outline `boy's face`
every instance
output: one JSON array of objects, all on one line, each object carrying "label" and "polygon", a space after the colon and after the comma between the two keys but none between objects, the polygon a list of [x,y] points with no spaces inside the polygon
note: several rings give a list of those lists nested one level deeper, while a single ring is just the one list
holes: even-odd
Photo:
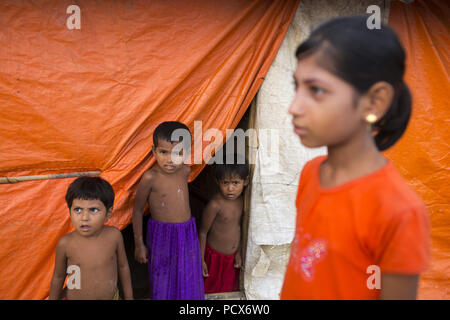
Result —
[{"label": "boy's face", "polygon": [[180,143],[178,142],[172,142],[161,139],[158,141],[157,148],[153,147],[153,152],[156,159],[158,165],[164,172],[169,173],[173,173],[177,171],[183,164],[183,149],[178,152],[172,149]]},{"label": "boy's face", "polygon": [[72,223],[75,229],[80,235],[88,237],[96,234],[103,227],[104,223],[109,217],[112,211],[112,207],[107,211],[102,201],[98,200],[99,199],[92,200],[74,199],[71,206],[70,211],[70,215]]},{"label": "boy's face", "polygon": [[245,186],[247,186],[248,182],[248,177],[245,179],[243,179],[238,175],[233,174],[231,177],[227,177],[223,179],[218,181],[220,191],[223,197],[228,200],[234,200],[238,198],[242,193]]}]

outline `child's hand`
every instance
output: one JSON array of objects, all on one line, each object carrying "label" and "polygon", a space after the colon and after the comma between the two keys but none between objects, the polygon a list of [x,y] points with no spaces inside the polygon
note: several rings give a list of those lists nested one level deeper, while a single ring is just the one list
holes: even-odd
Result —
[{"label": "child's hand", "polygon": [[234,264],[234,268],[241,268],[242,266],[242,259],[240,255],[241,254],[236,254]]},{"label": "child's hand", "polygon": [[147,260],[148,255],[148,251],[145,245],[137,245],[135,249],[135,259],[140,263],[147,263],[148,259]]},{"label": "child's hand", "polygon": [[209,276],[208,272],[208,269],[206,264],[203,260],[202,263],[202,267],[203,277],[207,277]]}]

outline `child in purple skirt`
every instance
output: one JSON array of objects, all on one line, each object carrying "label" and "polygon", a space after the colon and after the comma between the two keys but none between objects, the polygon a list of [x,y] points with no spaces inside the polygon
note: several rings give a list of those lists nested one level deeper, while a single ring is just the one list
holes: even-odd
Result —
[{"label": "child in purple skirt", "polygon": [[[150,287],[150,298],[156,300],[204,300],[204,290],[199,242],[194,217],[191,216],[188,192],[188,179],[191,168],[183,163],[183,151],[190,147],[190,133],[188,128],[182,123],[171,121],[161,123],[155,130],[153,136],[153,151],[157,164],[143,174],[137,189],[132,219],[135,243],[135,259],[141,263],[148,263]],[[150,210],[150,218],[148,222],[146,245],[143,240],[142,231],[143,211],[147,202]],[[180,135],[185,147],[179,152]]]}]

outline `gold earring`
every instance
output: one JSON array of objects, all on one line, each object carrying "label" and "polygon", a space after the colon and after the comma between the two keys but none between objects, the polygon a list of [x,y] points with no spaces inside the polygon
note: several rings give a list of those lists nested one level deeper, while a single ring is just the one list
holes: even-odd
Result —
[{"label": "gold earring", "polygon": [[365,119],[366,119],[367,122],[371,124],[375,123],[377,120],[377,116],[374,114],[368,114]]}]

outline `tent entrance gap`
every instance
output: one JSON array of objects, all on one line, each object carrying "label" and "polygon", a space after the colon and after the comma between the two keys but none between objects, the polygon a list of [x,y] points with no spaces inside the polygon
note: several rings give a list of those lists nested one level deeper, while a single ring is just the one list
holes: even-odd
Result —
[{"label": "tent entrance gap", "polygon": [[[196,220],[198,230],[199,230],[202,213],[204,208],[213,195],[220,191],[213,175],[213,165],[206,165],[196,179],[189,184],[190,201],[191,211]],[[244,206],[241,230],[242,234],[242,257],[245,268],[249,216],[250,212],[251,179],[254,167],[249,160],[254,158],[254,153],[256,150],[256,145],[255,136],[252,140],[251,136],[245,138],[245,151],[246,163],[250,163],[250,182],[244,191]],[[244,279],[244,270],[241,268],[239,284],[240,288],[238,292],[213,293],[205,295],[207,300],[245,300]],[[238,124],[236,129],[241,129],[245,132],[249,129],[255,129],[256,102],[255,98]],[[237,142],[235,139],[235,151],[237,151]],[[227,143],[222,147],[226,149]]]}]

